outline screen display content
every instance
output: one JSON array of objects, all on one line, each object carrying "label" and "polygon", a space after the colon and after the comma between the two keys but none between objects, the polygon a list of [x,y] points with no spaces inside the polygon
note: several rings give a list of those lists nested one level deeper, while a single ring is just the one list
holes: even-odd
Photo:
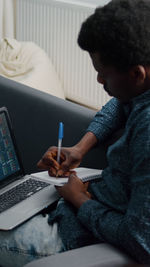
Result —
[{"label": "screen display content", "polygon": [[2,180],[12,174],[20,170],[19,162],[18,161],[15,150],[14,145],[12,140],[7,122],[7,120],[5,116],[5,113],[1,113],[0,116],[0,180]]}]

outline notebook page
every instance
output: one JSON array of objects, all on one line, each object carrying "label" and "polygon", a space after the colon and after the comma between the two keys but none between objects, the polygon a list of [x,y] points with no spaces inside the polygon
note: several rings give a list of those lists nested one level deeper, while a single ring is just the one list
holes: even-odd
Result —
[{"label": "notebook page", "polygon": [[[102,170],[89,168],[79,167],[80,168],[75,168],[74,171],[76,171],[77,176],[84,182],[101,178],[101,176]],[[51,184],[61,186],[68,182],[68,178],[66,177],[55,177],[49,176],[48,172],[46,171],[42,171],[44,172],[40,172],[31,174],[32,177],[40,180],[45,181]]]}]

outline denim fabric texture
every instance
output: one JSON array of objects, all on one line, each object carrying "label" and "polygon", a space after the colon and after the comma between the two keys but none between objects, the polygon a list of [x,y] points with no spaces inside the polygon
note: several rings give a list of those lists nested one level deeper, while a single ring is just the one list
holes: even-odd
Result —
[{"label": "denim fabric texture", "polygon": [[23,224],[10,231],[0,231],[0,265],[3,267],[21,267],[29,262],[34,260],[39,259],[44,256],[49,256],[57,253],[63,251],[63,245],[58,233],[58,228],[57,223],[52,224],[54,225],[49,225],[47,221],[48,219],[48,215],[44,216],[41,214],[35,216]]}]

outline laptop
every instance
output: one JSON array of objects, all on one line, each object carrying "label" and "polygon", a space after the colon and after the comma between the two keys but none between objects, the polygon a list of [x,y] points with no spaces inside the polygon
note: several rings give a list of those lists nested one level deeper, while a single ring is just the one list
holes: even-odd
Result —
[{"label": "laptop", "polygon": [[20,156],[18,151],[16,142],[7,108],[3,107],[0,110],[0,230],[10,230],[22,223],[48,206],[56,201],[59,197],[55,187],[43,179],[42,181],[38,179],[38,177],[33,177],[24,173],[23,167]]}]

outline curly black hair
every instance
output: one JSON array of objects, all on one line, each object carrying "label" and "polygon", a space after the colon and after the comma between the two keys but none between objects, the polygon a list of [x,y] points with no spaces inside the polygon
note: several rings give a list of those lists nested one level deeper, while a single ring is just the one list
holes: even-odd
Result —
[{"label": "curly black hair", "polygon": [[96,9],[94,14],[87,18],[83,23],[80,30],[78,38],[78,43],[81,48],[91,53],[99,52],[101,60],[104,65],[112,64],[114,66],[120,69],[127,69],[132,66],[140,64],[144,66],[150,65],[150,0],[112,0],[111,2],[104,6]]}]

